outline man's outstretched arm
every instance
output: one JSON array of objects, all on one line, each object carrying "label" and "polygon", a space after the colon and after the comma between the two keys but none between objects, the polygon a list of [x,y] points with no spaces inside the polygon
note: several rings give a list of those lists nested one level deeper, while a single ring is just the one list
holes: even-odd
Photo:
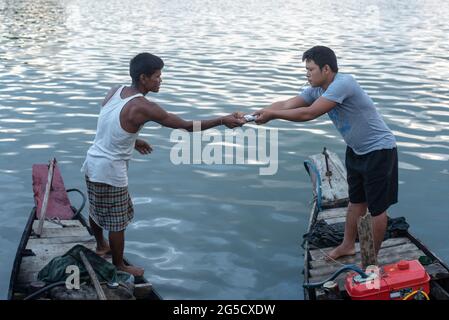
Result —
[{"label": "man's outstretched arm", "polygon": [[[155,121],[163,126],[175,129],[184,129],[188,131],[193,131],[194,127],[193,125],[194,121],[189,121],[185,120],[174,114],[166,112],[165,110],[155,103],[151,103],[151,107],[145,108],[144,122],[151,121]],[[198,120],[201,124],[201,130],[206,130],[210,128],[215,127],[220,125],[224,125],[229,128],[233,128],[242,126],[246,121],[242,118],[242,114],[238,113],[234,113],[229,115],[216,118],[208,120]]]},{"label": "man's outstretched arm", "polygon": [[307,107],[298,108],[285,110],[267,109],[263,109],[254,113],[257,117],[256,122],[258,124],[262,124],[274,119],[280,119],[297,122],[302,122],[312,120],[319,117],[323,114],[328,112],[335,107],[337,103],[333,101],[327,99],[323,97],[319,97],[311,106]]},{"label": "man's outstretched arm", "polygon": [[299,96],[295,96],[286,100],[272,103],[269,107],[265,108],[265,110],[286,110],[309,106],[309,104],[305,101],[303,97]]}]

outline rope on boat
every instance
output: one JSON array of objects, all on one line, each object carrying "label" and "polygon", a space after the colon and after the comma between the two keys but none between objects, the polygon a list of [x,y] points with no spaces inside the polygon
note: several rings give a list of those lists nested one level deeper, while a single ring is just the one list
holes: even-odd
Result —
[{"label": "rope on boat", "polygon": [[328,260],[341,265],[341,266],[345,266],[346,265],[336,260],[329,255],[324,250],[320,248],[318,248],[319,251],[326,257],[327,257]]},{"label": "rope on boat", "polygon": [[67,193],[72,192],[76,192],[80,194],[82,198],[82,203],[80,207],[76,210],[74,217],[78,216],[82,211],[85,206],[86,202],[86,197],[83,192],[78,189],[74,188],[66,190]]}]

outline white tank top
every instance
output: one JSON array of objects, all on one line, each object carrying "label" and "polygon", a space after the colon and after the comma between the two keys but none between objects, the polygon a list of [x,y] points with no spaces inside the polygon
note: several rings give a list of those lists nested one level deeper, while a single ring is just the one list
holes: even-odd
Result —
[{"label": "white tank top", "polygon": [[128,178],[127,174],[128,168],[128,163],[131,158],[135,143],[140,130],[136,133],[129,133],[122,128],[120,122],[120,114],[123,108],[130,100],[144,95],[139,93],[124,99],[121,98],[121,92],[125,86],[121,86],[101,109],[98,120],[96,134],[93,145],[88,149],[86,158],[81,170],[84,174],[88,176],[90,181],[103,183],[118,187],[124,187],[128,185]]}]

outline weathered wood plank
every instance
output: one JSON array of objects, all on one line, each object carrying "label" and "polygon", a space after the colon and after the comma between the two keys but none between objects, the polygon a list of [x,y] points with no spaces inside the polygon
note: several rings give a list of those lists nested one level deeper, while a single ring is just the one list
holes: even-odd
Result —
[{"label": "weathered wood plank", "polygon": [[360,247],[361,260],[361,264],[364,269],[371,265],[377,265],[377,258],[375,250],[373,230],[372,221],[372,215],[368,212],[358,220],[358,231]]},{"label": "weathered wood plank", "polygon": [[[84,236],[88,236],[89,234],[86,228],[84,227],[71,227],[69,228],[51,228],[43,229],[40,237],[41,239],[45,238],[66,237],[73,236],[77,236],[81,237]],[[39,237],[32,235],[34,236],[30,236],[30,239],[34,239]]]},{"label": "weathered wood plank", "polygon": [[324,205],[332,203],[339,200],[348,199],[348,188],[346,178],[346,170],[344,166],[341,162],[337,155],[333,152],[327,151],[329,155],[329,159],[328,163],[329,169],[333,174],[329,177],[326,176],[326,170],[327,172],[325,157],[322,153],[310,156],[310,158],[313,162],[320,174],[321,184],[322,204]]},{"label": "weathered wood plank", "polygon": [[449,278],[449,271],[440,264],[441,263],[436,262],[425,266],[423,267],[425,268],[427,273],[431,276],[432,279],[445,279]]},{"label": "weathered wood plank", "polygon": [[39,221],[35,230],[34,228],[36,235],[41,236],[45,219],[51,188],[52,183],[54,174],[54,169],[56,164],[56,160],[54,157],[50,162],[48,172],[47,180],[46,185],[43,202],[41,209]]},{"label": "weathered wood plank", "polygon": [[[338,259],[338,263],[334,261],[328,261],[324,259],[311,261],[309,267],[314,269],[332,265],[349,264],[357,263],[361,262],[361,251],[355,253],[355,255],[342,257]],[[418,249],[420,249],[414,244],[410,242],[404,244],[383,248],[380,249],[378,256],[383,257],[389,255],[398,255],[402,252]]]},{"label": "weathered wood plank", "polygon": [[37,271],[41,270],[44,266],[54,258],[60,256],[64,254],[76,245],[81,244],[86,247],[94,251],[95,251],[96,245],[95,239],[89,242],[80,243],[58,244],[48,244],[35,246],[30,248],[27,245],[27,249],[30,249],[37,255],[35,256],[31,256],[23,257],[21,264],[20,272],[25,271]]},{"label": "weathered wood plank", "polygon": [[80,256],[85,267],[89,275],[94,286],[96,292],[98,296],[99,300],[107,300],[106,296],[102,288],[94,270],[88,259],[82,251],[79,252]]},{"label": "weathered wood plank", "polygon": [[133,293],[137,300],[138,299],[144,299],[148,297],[151,293],[153,291],[153,287],[151,283],[142,283],[138,284],[135,284],[134,287]]},{"label": "weathered wood plank", "polygon": [[340,223],[345,223],[346,219],[346,217],[335,217],[337,218],[333,218],[325,219],[325,222],[330,225]]},{"label": "weathered wood plank", "polygon": [[51,259],[47,260],[42,260],[28,261],[24,261],[23,269],[21,266],[19,275],[23,273],[37,273],[45,267],[51,260]]},{"label": "weathered wood plank", "polygon": [[88,242],[93,241],[91,240],[95,238],[91,235],[86,235],[88,236],[71,236],[56,238],[31,238],[28,240],[27,247],[30,246],[48,244],[57,244],[74,243],[78,243],[83,244],[84,242]]},{"label": "weathered wood plank", "polygon": [[38,272],[54,258],[58,256],[56,255],[47,254],[47,255],[25,257],[23,257],[20,269],[20,273],[25,272]]},{"label": "weathered wood plank", "polygon": [[[64,227],[57,223],[47,220],[46,220],[43,225],[44,229],[61,228],[80,227],[85,228],[81,223],[79,220],[59,220],[60,223],[64,225]],[[35,220],[33,223],[33,230],[37,230],[36,229],[39,223],[39,220]]]},{"label": "weathered wood plank", "polygon": [[[382,242],[381,249],[399,245],[407,243],[411,243],[409,239],[404,237],[399,237],[401,238],[394,238],[388,239]],[[325,253],[327,253],[333,249],[335,247],[327,247],[329,248],[318,249],[314,249],[309,251],[312,260],[323,260],[325,256]],[[356,253],[360,252],[360,246],[358,242],[356,242],[355,247],[355,249]]]},{"label": "weathered wood plank", "polygon": [[21,272],[18,274],[17,281],[16,285],[22,287],[28,287],[28,284],[34,281],[38,281],[37,280],[38,271],[33,271],[29,272]]},{"label": "weathered wood plank", "polygon": [[[24,266],[23,268],[21,267],[19,272],[18,279],[27,278],[31,281],[36,281],[38,272],[44,267],[45,267],[50,260],[37,260],[33,262],[27,261],[26,261]],[[20,280],[19,282],[25,282],[21,280]],[[34,275],[31,278],[30,275]]]},{"label": "weathered wood plank", "polygon": [[49,255],[60,256],[64,254],[76,245],[80,244],[94,251],[96,247],[96,242],[93,238],[88,241],[80,243],[76,242],[75,243],[55,244],[35,244],[33,245],[29,243],[27,244],[27,248],[33,251],[36,256]]},{"label": "weathered wood plank", "polygon": [[[378,257],[378,264],[381,266],[397,262],[402,259],[409,260],[417,259],[425,254],[421,250],[417,249],[412,251],[403,252],[401,255],[391,256],[390,255],[382,257]],[[310,281],[313,282],[324,280],[330,276],[337,270],[342,266],[340,265],[334,265],[332,266],[314,269],[309,269],[310,277]]]},{"label": "weathered wood plank", "polygon": [[317,214],[317,220],[330,219],[337,218],[346,217],[347,211],[347,207],[341,207],[337,208],[334,208],[323,210]]},{"label": "weathered wood plank", "polygon": [[402,252],[411,250],[415,249],[419,249],[415,244],[410,242],[410,243],[394,246],[386,248],[380,249],[379,252],[378,256],[384,256],[388,255],[393,256],[391,255],[396,255],[400,256]]}]

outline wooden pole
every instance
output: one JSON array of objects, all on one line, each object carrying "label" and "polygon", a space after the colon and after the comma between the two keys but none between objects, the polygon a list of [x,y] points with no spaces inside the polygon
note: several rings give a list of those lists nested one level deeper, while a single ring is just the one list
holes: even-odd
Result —
[{"label": "wooden pole", "polygon": [[107,300],[106,296],[100,284],[95,272],[92,267],[90,263],[84,253],[80,251],[80,256],[85,267],[91,279],[97,294],[99,298],[99,300]]},{"label": "wooden pole", "polygon": [[363,269],[370,265],[377,265],[377,256],[375,252],[373,234],[372,219],[371,215],[368,211],[363,217],[361,217],[358,223],[358,231],[362,264]]},{"label": "wooden pole", "polygon": [[41,236],[45,219],[51,188],[54,172],[54,167],[56,163],[56,159],[54,157],[50,162],[49,167],[46,186],[45,191],[43,202],[40,213],[40,218],[37,230],[36,229],[35,234],[39,237]]}]

